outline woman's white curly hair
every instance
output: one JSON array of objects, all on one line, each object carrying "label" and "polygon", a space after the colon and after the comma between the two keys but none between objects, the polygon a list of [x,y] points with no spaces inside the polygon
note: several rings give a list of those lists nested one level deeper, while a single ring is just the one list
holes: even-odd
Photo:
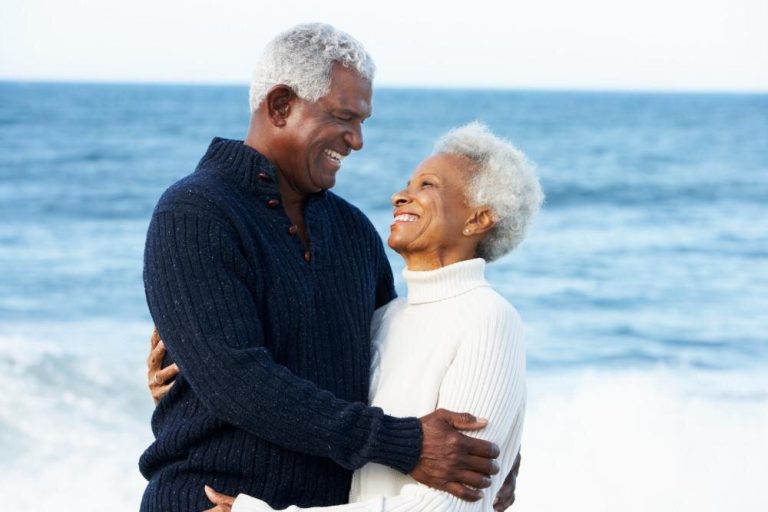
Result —
[{"label": "woman's white curly hair", "polygon": [[467,190],[467,201],[472,206],[487,205],[491,210],[496,224],[480,243],[478,247],[478,256],[490,261],[494,261],[517,247],[524,238],[528,225],[540,208],[544,196],[534,168],[524,154],[507,141],[496,136],[482,123],[474,122],[452,130],[442,137],[435,145],[435,154],[449,154],[465,156],[474,163]]},{"label": "woman's white curly hair", "polygon": [[337,63],[355,71],[362,77],[372,82],[376,70],[372,59],[361,43],[346,33],[330,25],[321,23],[311,23],[296,26],[276,36],[264,49],[254,72],[250,88],[250,108],[253,113],[272,87],[279,84],[287,85],[301,98],[308,101],[316,101],[327,94],[330,88],[333,65]]}]

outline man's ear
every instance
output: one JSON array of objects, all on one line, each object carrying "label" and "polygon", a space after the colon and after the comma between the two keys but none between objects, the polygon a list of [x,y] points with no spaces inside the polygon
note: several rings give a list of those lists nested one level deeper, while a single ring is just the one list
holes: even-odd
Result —
[{"label": "man's ear", "polygon": [[297,97],[291,88],[283,84],[279,84],[271,88],[264,101],[267,109],[267,114],[269,119],[274,126],[279,127],[285,126],[286,121],[294,102]]},{"label": "man's ear", "polygon": [[490,230],[495,226],[496,222],[490,208],[484,206],[477,208],[467,220],[464,227],[463,232],[466,236],[472,236],[485,233]]}]

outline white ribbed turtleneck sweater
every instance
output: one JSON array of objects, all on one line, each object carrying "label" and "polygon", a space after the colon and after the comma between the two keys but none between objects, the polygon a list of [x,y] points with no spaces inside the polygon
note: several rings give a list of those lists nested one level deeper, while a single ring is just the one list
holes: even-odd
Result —
[{"label": "white ribbed turtleneck sweater", "polygon": [[[354,473],[349,505],[303,509],[291,507],[285,510],[317,510],[345,512],[422,511],[444,511],[479,512],[492,511],[492,502],[519,451],[525,404],[525,354],[522,322],[514,307],[491,288],[484,277],[485,260],[474,258],[431,271],[403,271],[408,287],[408,299],[397,299],[376,312],[372,328],[374,353],[370,397],[372,405],[380,407],[388,414],[400,417],[412,416],[421,417],[438,408],[471,413],[490,422],[486,428],[470,435],[495,442],[501,449],[499,474],[493,477],[491,487],[485,490],[483,499],[474,503],[462,501],[447,493],[429,488],[390,468],[370,463]],[[272,510],[266,503],[241,494],[235,502],[234,512],[254,512]]]}]

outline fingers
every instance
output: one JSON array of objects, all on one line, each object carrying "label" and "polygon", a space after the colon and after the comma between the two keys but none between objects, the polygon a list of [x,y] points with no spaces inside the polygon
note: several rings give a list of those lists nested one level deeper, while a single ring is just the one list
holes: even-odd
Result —
[{"label": "fingers", "polygon": [[175,385],[175,381],[163,386],[156,386],[151,388],[151,395],[156,406],[163,397],[167,395],[172,387]]},{"label": "fingers", "polygon": [[499,490],[493,504],[494,511],[501,512],[510,507],[515,502],[515,490],[514,485],[511,485],[505,481],[505,482]]},{"label": "fingers", "polygon": [[148,386],[156,406],[169,391],[174,382],[170,382],[180,371],[179,367],[174,363],[163,369],[162,364],[166,354],[166,349],[163,341],[159,337],[156,329],[152,336],[152,348],[147,360],[147,376]]},{"label": "fingers", "polygon": [[230,496],[225,495],[216,491],[210,487],[206,485],[204,488],[206,495],[210,501],[216,505],[226,507],[231,507],[234,502],[235,498]]},{"label": "fingers", "polygon": [[521,454],[518,452],[512,467],[504,482],[498,492],[493,504],[494,510],[496,512],[502,512],[514,504],[515,498],[516,480],[519,472],[521,461]]},{"label": "fingers", "polygon": [[154,327],[153,330],[150,341],[151,343],[151,349],[155,348],[160,341],[161,340],[160,335],[156,327]]},{"label": "fingers", "polygon": [[420,458],[410,475],[416,480],[426,485],[447,491],[464,500],[473,501],[480,499],[481,489],[489,487],[491,483],[490,476],[499,473],[499,467],[494,458],[499,455],[499,447],[493,443],[470,437],[458,431],[456,427],[483,426],[488,422],[479,420],[470,414],[439,410],[420,418],[422,429],[422,449]]},{"label": "fingers", "polygon": [[206,485],[204,487],[204,491],[209,500],[213,503],[217,505],[218,505],[221,500],[220,495],[221,497],[220,493],[219,493],[212,488]]},{"label": "fingers", "polygon": [[497,495],[497,496],[493,503],[493,508],[495,512],[502,512],[511,506],[515,502],[514,493],[508,491],[504,488],[502,488]]},{"label": "fingers", "polygon": [[147,359],[147,367],[150,372],[156,371],[160,369],[164,358],[166,353],[166,348],[164,342],[160,339],[157,344],[151,349],[149,355]]},{"label": "fingers", "polygon": [[487,475],[471,471],[458,471],[456,479],[458,483],[478,489],[484,489],[490,487],[491,483],[491,478]]},{"label": "fingers", "polygon": [[165,385],[179,373],[179,368],[177,364],[173,363],[167,367],[156,372],[155,373],[153,378],[154,382],[160,385]]},{"label": "fingers", "polygon": [[464,460],[466,470],[488,476],[496,475],[500,471],[499,466],[496,460],[490,458],[468,455]]},{"label": "fingers", "polygon": [[457,482],[449,482],[442,489],[465,501],[474,502],[479,500],[483,497],[482,491],[469,488]]},{"label": "fingers", "polygon": [[479,419],[468,413],[458,413],[442,409],[441,414],[446,421],[458,430],[479,430],[487,426],[487,419]]},{"label": "fingers", "polygon": [[474,456],[494,459],[498,457],[500,453],[499,447],[495,443],[462,435],[467,453]]},{"label": "fingers", "polygon": [[175,381],[170,381],[180,372],[178,367],[175,363],[160,371],[154,372],[154,377],[150,372],[149,381],[149,388],[155,404],[157,405],[162,398],[167,395],[171,388],[175,383]]},{"label": "fingers", "polygon": [[519,452],[518,453],[511,469],[497,495],[493,505],[495,512],[502,512],[513,505],[515,498],[516,480],[519,472],[521,461],[521,456]]}]

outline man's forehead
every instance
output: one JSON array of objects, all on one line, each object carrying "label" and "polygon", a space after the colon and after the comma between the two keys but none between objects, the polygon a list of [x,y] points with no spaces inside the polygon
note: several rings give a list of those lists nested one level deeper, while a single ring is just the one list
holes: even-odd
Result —
[{"label": "man's forehead", "polygon": [[326,100],[333,108],[338,109],[347,110],[351,113],[365,117],[371,116],[372,110],[372,86],[371,81],[363,77],[353,70],[337,64],[334,67],[331,80],[331,87],[327,95],[321,99]]}]

